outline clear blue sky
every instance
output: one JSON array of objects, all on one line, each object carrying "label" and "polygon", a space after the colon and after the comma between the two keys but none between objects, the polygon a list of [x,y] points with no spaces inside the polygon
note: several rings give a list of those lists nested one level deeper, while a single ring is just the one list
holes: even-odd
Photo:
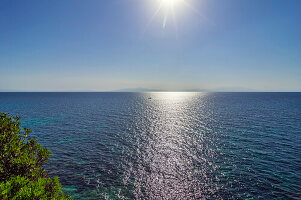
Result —
[{"label": "clear blue sky", "polygon": [[[197,89],[220,90],[301,91],[301,0],[185,0],[190,6],[180,2],[174,9],[174,16],[165,6],[154,16],[160,0],[0,0],[0,91],[105,91],[126,88],[148,88],[166,90],[180,90]],[[165,28],[163,23],[166,16]]]}]

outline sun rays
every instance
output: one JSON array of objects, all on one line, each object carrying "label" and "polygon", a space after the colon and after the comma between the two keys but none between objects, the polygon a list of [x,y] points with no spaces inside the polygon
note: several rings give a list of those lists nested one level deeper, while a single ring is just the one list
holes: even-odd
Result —
[{"label": "sun rays", "polygon": [[176,23],[176,10],[178,9],[182,9],[183,6],[190,7],[192,6],[188,3],[188,0],[158,0],[158,7],[150,21],[151,22],[160,12],[163,13],[162,28],[165,29],[168,23],[169,20],[172,19],[174,24],[177,26]]}]

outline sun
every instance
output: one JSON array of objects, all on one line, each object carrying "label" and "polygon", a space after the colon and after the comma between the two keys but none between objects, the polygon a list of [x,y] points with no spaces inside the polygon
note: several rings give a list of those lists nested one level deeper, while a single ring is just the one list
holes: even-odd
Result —
[{"label": "sun", "polygon": [[171,15],[175,18],[175,9],[178,9],[175,7],[179,7],[183,2],[184,4],[186,0],[159,0],[160,4],[158,10],[156,11],[158,11],[162,10],[164,13],[164,17],[162,27],[165,28],[166,26],[168,16]]},{"label": "sun", "polygon": [[[174,23],[177,30],[177,26],[176,19],[177,18],[176,13],[182,10],[184,7],[193,8],[191,4],[190,3],[191,0],[157,0],[156,1],[158,4],[158,6],[150,20],[148,24],[150,24],[153,20],[159,13],[163,13],[163,17],[162,28],[165,29],[167,25],[168,21],[172,20]],[[150,0],[153,2],[156,0],[154,0]]]},{"label": "sun", "polygon": [[177,5],[179,5],[180,2],[184,0],[161,0],[161,2],[164,7],[171,8]]}]

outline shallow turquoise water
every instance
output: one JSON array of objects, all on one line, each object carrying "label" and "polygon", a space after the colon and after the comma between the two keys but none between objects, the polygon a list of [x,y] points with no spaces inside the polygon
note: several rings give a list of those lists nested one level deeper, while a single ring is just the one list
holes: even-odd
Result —
[{"label": "shallow turquoise water", "polygon": [[66,192],[76,199],[230,199],[301,199],[301,93],[0,93],[0,111],[20,115],[24,126],[34,129],[32,135],[54,153],[46,167],[52,175],[58,175]]}]

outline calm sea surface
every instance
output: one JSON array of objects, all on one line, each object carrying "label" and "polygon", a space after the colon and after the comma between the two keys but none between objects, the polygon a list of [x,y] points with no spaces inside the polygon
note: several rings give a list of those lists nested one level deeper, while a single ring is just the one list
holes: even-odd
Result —
[{"label": "calm sea surface", "polygon": [[33,128],[32,136],[37,138],[40,143],[52,151],[51,159],[45,167],[49,170],[51,175],[58,175],[65,191],[76,199],[301,199],[301,93],[0,93],[0,112],[8,112],[13,115],[20,115],[24,127]]}]

